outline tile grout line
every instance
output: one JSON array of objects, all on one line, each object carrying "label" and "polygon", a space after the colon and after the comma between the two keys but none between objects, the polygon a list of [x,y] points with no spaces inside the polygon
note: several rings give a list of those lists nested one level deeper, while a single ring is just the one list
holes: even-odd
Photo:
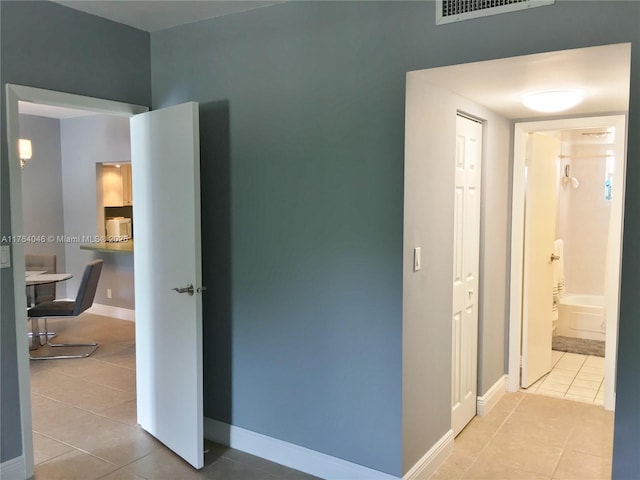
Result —
[{"label": "tile grout line", "polygon": [[[586,396],[584,400],[578,400],[586,403],[590,403],[595,405],[599,405],[596,402],[596,398],[601,387],[604,381],[604,375],[602,375],[602,378],[599,383],[598,388],[596,388],[593,397],[589,402]],[[568,394],[575,381],[583,370],[587,364],[588,359],[593,356],[589,355],[586,355],[584,360],[576,376],[569,387],[565,395],[565,399],[567,394]],[[580,397],[580,395],[574,395],[572,396],[576,397]],[[583,388],[581,387],[575,386],[578,388]],[[595,390],[590,388],[589,388],[589,390]],[[574,398],[569,399],[575,400]]]},{"label": "tile grout line", "polygon": [[[137,462],[146,458],[156,452],[154,450],[136,459],[132,460],[124,465],[121,466],[113,472],[111,472],[95,480],[100,480],[100,479],[112,474],[116,471],[121,470]],[[133,475],[140,478],[144,480],[150,480],[146,477],[144,477],[137,473],[134,473]]]},{"label": "tile grout line", "polygon": [[[578,369],[571,378],[571,382],[567,385],[566,390],[560,395],[555,395],[544,388],[545,381],[549,380],[549,376],[557,369],[571,371],[571,369],[561,368],[557,366],[567,353],[567,352],[554,351],[562,354],[554,361],[552,361],[552,367],[551,371],[538,380],[531,386],[538,385],[533,389],[520,389],[524,393],[529,393],[575,401],[596,405],[603,405],[597,401],[597,397],[604,383],[604,377],[603,375],[597,390],[596,388],[592,399],[587,398],[589,397],[575,398],[581,395],[573,395],[569,393],[571,387],[573,387],[576,380],[580,380],[578,377],[585,367],[591,368],[587,363],[590,357],[599,358],[592,355],[578,354],[572,354],[580,356],[582,360]],[[560,394],[561,391],[553,391]],[[592,373],[586,371],[583,373]],[[571,397],[567,397],[567,395],[572,395]],[[576,358],[574,357],[566,357],[569,358]],[[590,390],[588,387],[583,387]]]},{"label": "tile grout line", "polygon": [[[36,395],[47,399],[64,405],[68,407],[74,408],[86,413],[93,415],[97,415],[110,420],[119,421],[115,419],[99,413],[122,404],[134,400],[127,400],[118,404],[103,409],[99,412],[88,410],[87,409],[77,405],[75,405],[66,401],[60,400],[41,393],[32,392],[32,395]],[[123,422],[118,422],[121,423],[127,423]],[[131,425],[132,424],[126,424]]]},{"label": "tile grout line", "polygon": [[567,445],[571,436],[575,430],[576,426],[574,423],[571,428],[571,432],[569,434],[566,438],[563,444],[561,453],[557,461],[550,477],[551,480],[553,480],[554,477],[559,467],[561,459],[564,456]]},{"label": "tile grout line", "polygon": [[[96,412],[90,411],[78,406],[76,406],[67,402],[63,401],[40,394],[34,394],[36,395],[66,406],[77,409],[85,413],[123,425],[129,427],[136,429],[136,428],[140,428],[138,424],[132,424],[122,420],[105,415],[104,411],[129,402],[130,401],[126,401],[113,407],[109,407],[105,409],[100,412]],[[74,448],[78,448],[61,440],[44,433],[33,428],[33,431],[48,438],[71,447]]]},{"label": "tile grout line", "polygon": [[[64,445],[72,449],[73,450],[77,450],[76,447],[42,432],[38,431],[34,429],[33,432],[48,439]],[[34,467],[41,465],[57,458],[71,452],[67,451],[51,457],[42,462],[37,463],[36,464],[34,460]]]},{"label": "tile grout line", "polygon": [[[38,434],[69,447],[73,450],[92,457],[107,463],[117,468],[96,479],[96,480],[103,478],[112,474],[117,471],[130,465],[154,453],[155,450],[147,453],[138,458],[132,460],[123,465],[120,465],[89,451],[85,450],[81,448],[47,434],[33,430]],[[65,452],[65,453],[52,457],[37,465],[41,465],[71,452]],[[136,473],[135,475],[139,477]]]},{"label": "tile grout line", "polygon": [[[120,392],[127,393],[136,393],[130,390],[125,390],[105,384],[92,381],[84,377],[76,377],[64,372],[57,371],[56,374],[62,375],[72,380],[77,381],[82,381],[87,383],[91,385],[95,385]],[[33,392],[38,394],[38,392]]]},{"label": "tile grout line", "polygon": [[486,441],[482,448],[478,451],[473,460],[468,467],[463,470],[463,478],[466,473],[471,470],[476,463],[480,457],[482,453],[489,445],[501,429],[509,419],[514,414],[516,410],[520,405],[524,398],[525,398],[526,392],[523,392],[523,394],[508,414],[496,429],[493,433]]},{"label": "tile grout line", "polygon": [[[38,434],[62,444],[71,448],[72,448],[72,451],[76,451],[81,453],[92,457],[114,466],[117,470],[122,467],[118,465],[109,460],[108,460],[88,451],[70,444],[62,440],[40,432],[34,431]],[[37,465],[43,465],[55,459],[72,452],[65,452],[63,453],[52,457],[43,462],[42,462]],[[111,474],[114,471],[110,471],[107,475]]]}]

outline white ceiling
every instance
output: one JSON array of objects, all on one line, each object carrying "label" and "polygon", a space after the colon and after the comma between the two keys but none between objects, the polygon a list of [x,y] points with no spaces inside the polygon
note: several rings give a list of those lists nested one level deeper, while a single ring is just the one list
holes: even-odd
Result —
[{"label": "white ceiling", "polygon": [[67,0],[53,0],[57,3],[142,30],[152,32],[210,18],[236,13],[280,3],[279,1],[227,0],[202,0],[196,1],[184,0]]},{"label": "white ceiling", "polygon": [[549,113],[538,113],[525,108],[521,101],[523,94],[544,90],[581,89],[586,95],[582,103],[570,110],[560,113],[564,115],[581,115],[608,112],[622,112],[628,109],[630,70],[630,44],[611,45],[530,55],[443,67],[419,71],[418,75],[428,82],[454,92],[483,105],[511,119],[549,117]]},{"label": "white ceiling", "polygon": [[[533,91],[578,88],[586,92],[586,98],[579,106],[561,114],[568,115],[620,112],[628,110],[630,63],[630,44],[612,45],[545,53],[443,67],[419,71],[418,75],[430,83],[444,87],[485,106],[511,119],[549,117],[549,114],[536,113],[523,106],[521,102],[522,95]],[[107,1],[59,0],[58,3],[148,31],[152,31],[209,18],[272,5],[282,2],[238,0],[224,1],[202,0],[198,1],[116,0]]]}]

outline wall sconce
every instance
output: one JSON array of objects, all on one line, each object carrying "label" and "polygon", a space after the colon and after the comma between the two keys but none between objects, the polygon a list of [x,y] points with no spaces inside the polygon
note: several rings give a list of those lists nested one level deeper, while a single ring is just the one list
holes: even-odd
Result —
[{"label": "wall sconce", "polygon": [[27,160],[32,159],[32,147],[31,140],[25,139],[19,139],[19,152],[20,164],[21,168],[25,167]]}]

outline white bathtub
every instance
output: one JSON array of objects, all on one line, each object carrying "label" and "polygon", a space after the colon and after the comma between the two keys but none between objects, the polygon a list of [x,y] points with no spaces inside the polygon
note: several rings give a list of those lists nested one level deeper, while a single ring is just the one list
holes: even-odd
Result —
[{"label": "white bathtub", "polygon": [[566,293],[559,298],[558,319],[556,326],[556,335],[596,340],[605,340],[606,320],[604,305],[604,296],[575,294]]}]

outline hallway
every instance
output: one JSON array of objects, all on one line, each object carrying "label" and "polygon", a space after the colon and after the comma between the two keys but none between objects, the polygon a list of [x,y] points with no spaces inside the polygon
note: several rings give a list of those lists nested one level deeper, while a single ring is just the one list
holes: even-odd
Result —
[{"label": "hallway", "polygon": [[455,440],[454,451],[430,479],[435,480],[526,480],[605,480],[611,477],[612,446],[613,440],[613,412],[606,411],[600,406],[523,392],[507,393],[487,416],[474,418]]}]

